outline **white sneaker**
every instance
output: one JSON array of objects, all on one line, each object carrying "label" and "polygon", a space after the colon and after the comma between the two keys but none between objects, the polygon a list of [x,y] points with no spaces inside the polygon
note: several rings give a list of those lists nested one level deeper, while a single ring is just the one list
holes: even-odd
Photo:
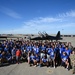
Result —
[{"label": "white sneaker", "polygon": [[40,63],[37,63],[37,67],[39,64]]},{"label": "white sneaker", "polygon": [[54,67],[55,69],[55,66]]},{"label": "white sneaker", "polygon": [[37,67],[37,65],[34,65],[34,67]]}]

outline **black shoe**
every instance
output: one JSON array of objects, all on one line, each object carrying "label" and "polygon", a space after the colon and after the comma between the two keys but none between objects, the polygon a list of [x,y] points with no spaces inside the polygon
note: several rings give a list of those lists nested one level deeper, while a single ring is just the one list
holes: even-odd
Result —
[{"label": "black shoe", "polygon": [[29,64],[30,67],[33,65]]},{"label": "black shoe", "polygon": [[67,68],[69,72],[70,68],[70,67]]},{"label": "black shoe", "polygon": [[48,64],[47,67],[49,67]]}]

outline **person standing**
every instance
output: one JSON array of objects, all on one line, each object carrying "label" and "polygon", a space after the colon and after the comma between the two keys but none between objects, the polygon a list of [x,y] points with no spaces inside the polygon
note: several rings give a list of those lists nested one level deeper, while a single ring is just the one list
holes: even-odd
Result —
[{"label": "person standing", "polygon": [[16,52],[16,60],[18,64],[20,63],[21,51],[19,48]]},{"label": "person standing", "polygon": [[71,63],[72,69],[72,74],[75,74],[75,50],[73,50],[71,55],[70,56]]}]

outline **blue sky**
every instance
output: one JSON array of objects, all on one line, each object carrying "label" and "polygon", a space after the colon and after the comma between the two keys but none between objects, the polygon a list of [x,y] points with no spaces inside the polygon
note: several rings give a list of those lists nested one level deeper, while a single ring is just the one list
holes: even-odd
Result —
[{"label": "blue sky", "polygon": [[60,29],[62,35],[63,34],[75,34],[75,0],[0,0],[0,34],[32,34],[30,33],[34,34],[38,33],[40,30],[41,32],[45,31],[50,34],[56,34]]}]

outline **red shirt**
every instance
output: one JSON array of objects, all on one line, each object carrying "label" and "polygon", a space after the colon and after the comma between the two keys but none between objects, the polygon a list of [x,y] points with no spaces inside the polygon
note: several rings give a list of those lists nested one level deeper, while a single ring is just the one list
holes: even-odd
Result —
[{"label": "red shirt", "polygon": [[20,56],[21,55],[21,51],[19,50],[16,51],[16,56]]}]

